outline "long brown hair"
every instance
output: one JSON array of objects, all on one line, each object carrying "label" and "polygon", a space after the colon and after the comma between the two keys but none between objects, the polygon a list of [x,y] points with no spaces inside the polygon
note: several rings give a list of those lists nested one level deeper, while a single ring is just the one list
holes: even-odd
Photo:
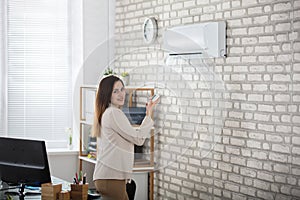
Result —
[{"label": "long brown hair", "polygon": [[102,114],[103,116],[104,111],[108,108],[111,101],[111,98],[114,84],[118,81],[121,81],[123,85],[124,85],[122,81],[119,77],[112,75],[111,75],[104,78],[100,81],[96,96],[95,105],[94,121],[92,131],[92,136],[95,137],[100,136],[101,124]]}]

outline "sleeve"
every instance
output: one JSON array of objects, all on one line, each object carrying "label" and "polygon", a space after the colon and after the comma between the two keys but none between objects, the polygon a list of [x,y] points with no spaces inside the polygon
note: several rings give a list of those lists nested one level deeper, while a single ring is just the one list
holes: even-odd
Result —
[{"label": "sleeve", "polygon": [[141,145],[144,143],[145,139],[150,137],[150,131],[153,125],[153,120],[148,116],[145,117],[142,123],[138,129],[132,127],[132,126],[124,113],[119,109],[114,109],[111,113],[112,117],[111,122],[111,128],[118,133],[124,138],[129,141],[137,145]]}]

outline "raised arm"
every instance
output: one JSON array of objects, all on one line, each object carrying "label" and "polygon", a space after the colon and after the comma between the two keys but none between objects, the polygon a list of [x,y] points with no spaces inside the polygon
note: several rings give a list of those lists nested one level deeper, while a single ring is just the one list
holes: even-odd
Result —
[{"label": "raised arm", "polygon": [[113,109],[111,113],[111,119],[110,124],[111,122],[111,128],[121,136],[127,140],[137,145],[141,145],[144,143],[145,139],[150,137],[150,131],[153,125],[153,122],[150,116],[146,115],[142,123],[138,129],[136,129],[132,126],[127,118],[123,112],[119,109]]}]

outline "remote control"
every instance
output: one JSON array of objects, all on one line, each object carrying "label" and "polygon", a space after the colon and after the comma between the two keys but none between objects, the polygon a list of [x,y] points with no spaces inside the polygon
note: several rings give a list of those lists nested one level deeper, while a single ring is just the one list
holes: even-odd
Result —
[{"label": "remote control", "polygon": [[157,94],[156,94],[152,96],[151,101],[155,102],[160,96]]}]

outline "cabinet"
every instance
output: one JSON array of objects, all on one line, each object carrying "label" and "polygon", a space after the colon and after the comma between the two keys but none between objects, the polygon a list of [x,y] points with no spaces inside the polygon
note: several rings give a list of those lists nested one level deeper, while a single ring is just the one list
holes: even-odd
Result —
[{"label": "cabinet", "polygon": [[[94,114],[94,108],[97,86],[91,85],[84,85],[80,87],[80,122],[79,157],[79,169],[82,170],[82,163],[85,162],[96,163],[96,158],[93,156],[96,151],[96,139],[90,137],[90,132],[92,127]],[[135,155],[133,173],[149,173],[149,199],[153,199],[154,179],[154,142],[155,138],[154,131],[154,126],[151,130],[151,137],[145,141],[145,144],[141,147],[135,146]],[[154,87],[140,87],[126,86],[126,98],[124,107],[129,108],[140,108],[144,107],[149,97],[154,96]],[[132,125],[137,129],[140,127],[137,125]]]}]

